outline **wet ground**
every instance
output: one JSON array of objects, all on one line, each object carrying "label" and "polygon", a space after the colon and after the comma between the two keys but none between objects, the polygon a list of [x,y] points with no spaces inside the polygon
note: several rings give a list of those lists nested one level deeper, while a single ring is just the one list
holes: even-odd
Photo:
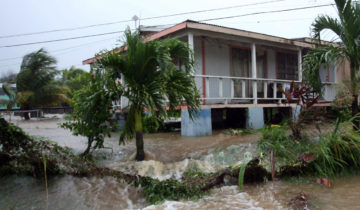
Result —
[{"label": "wet ground", "polygon": [[[313,180],[302,182],[278,181],[254,185],[245,185],[243,190],[239,191],[236,186],[226,186],[212,190],[211,194],[197,201],[167,201],[161,205],[148,206],[143,198],[141,190],[124,183],[120,183],[112,178],[81,178],[69,176],[53,177],[49,181],[48,205],[46,201],[45,185],[43,181],[27,177],[12,176],[0,178],[0,210],[10,206],[19,209],[45,209],[47,204],[50,209],[135,209],[139,208],[154,209],[287,209],[289,200],[302,191],[309,195],[311,200],[310,209],[360,209],[360,176],[350,176],[331,180],[333,186],[329,189],[318,184]],[[213,136],[192,138],[188,137],[181,137],[179,133],[148,134],[144,136],[145,148],[147,156],[147,160],[140,163],[130,160],[135,151],[134,141],[124,145],[118,145],[118,133],[105,140],[106,149],[102,149],[96,153],[98,158],[102,164],[115,169],[154,177],[161,179],[172,178],[179,178],[186,169],[195,166],[206,171],[214,171],[225,166],[257,154],[255,143],[260,138],[259,134],[240,136],[232,136],[226,135],[221,131],[216,131]],[[47,138],[64,146],[68,146],[79,152],[85,148],[86,138],[72,136],[70,131],[58,128],[57,124],[63,120],[56,118],[39,121],[28,121],[14,120],[12,121],[31,135]]]}]

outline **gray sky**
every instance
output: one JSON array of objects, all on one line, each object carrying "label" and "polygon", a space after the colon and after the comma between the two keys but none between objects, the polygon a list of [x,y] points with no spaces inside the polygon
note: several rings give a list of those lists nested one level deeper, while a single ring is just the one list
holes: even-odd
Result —
[{"label": "gray sky", "polygon": [[[141,21],[141,25],[157,25],[178,23],[188,19],[199,20],[251,13],[256,12],[277,10],[334,3],[332,0],[282,0],[278,2],[262,3],[277,0],[183,0],[179,1],[163,0],[62,0],[0,0],[0,36],[28,33],[84,26],[131,19],[135,15],[142,18],[216,8],[259,3],[258,5],[241,7],[224,10]],[[81,65],[82,61],[93,56],[102,49],[113,49],[124,34],[120,33],[109,35],[51,43],[5,48],[0,48],[0,76],[9,71],[19,72],[22,56],[43,47],[52,55],[58,59],[58,69],[68,68],[73,65],[88,70],[88,66]],[[337,15],[334,6],[318,8],[278,13],[265,14],[211,21],[209,23],[289,38],[309,36],[311,23],[320,14]],[[0,38],[0,46],[59,39],[125,30],[127,26],[134,28],[134,22],[123,23],[78,30],[8,38]],[[324,32],[324,39],[329,40],[334,38],[333,34]]]}]

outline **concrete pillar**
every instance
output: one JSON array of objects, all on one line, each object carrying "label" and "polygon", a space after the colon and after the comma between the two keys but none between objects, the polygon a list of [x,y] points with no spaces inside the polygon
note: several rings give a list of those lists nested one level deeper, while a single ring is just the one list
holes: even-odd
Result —
[{"label": "concrete pillar", "polygon": [[194,136],[192,137],[199,136],[211,136],[212,134],[212,126],[211,109],[200,109],[197,114],[198,115],[194,116],[193,120],[189,117],[188,110],[185,109],[181,111],[181,135],[184,136]]},{"label": "concrete pillar", "polygon": [[292,111],[291,109],[292,116],[291,116],[295,123],[296,121],[297,123],[297,119],[298,120],[301,108],[300,106],[295,106],[291,107]]},{"label": "concrete pillar", "polygon": [[301,83],[302,79],[302,51],[303,50],[299,49],[298,54],[298,81],[300,81]]},{"label": "concrete pillar", "polygon": [[250,107],[252,108],[248,108],[248,112],[246,126],[249,129],[259,129],[264,128],[264,109],[261,107]]},{"label": "concrete pillar", "polygon": [[[256,57],[256,47],[255,43],[252,43],[251,48],[252,67],[252,78],[257,78],[257,67],[256,62],[257,64]],[[253,92],[253,99],[254,97],[253,103],[256,104],[257,104],[257,82],[255,81],[252,82]]]}]

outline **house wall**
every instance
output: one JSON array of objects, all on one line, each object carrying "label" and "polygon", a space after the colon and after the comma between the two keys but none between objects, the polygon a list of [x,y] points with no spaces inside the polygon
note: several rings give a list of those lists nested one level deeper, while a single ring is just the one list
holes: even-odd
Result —
[{"label": "house wall", "polygon": [[[203,61],[205,66],[205,75],[220,76],[231,76],[230,65],[231,60],[230,57],[231,56],[230,52],[231,46],[241,46],[248,47],[250,46],[244,43],[240,44],[235,42],[229,43],[225,40],[222,41],[218,39],[204,38],[195,35],[194,40],[195,71],[196,75],[202,75]],[[258,45],[258,48],[262,47],[266,49],[267,57],[267,70],[268,78],[276,79],[276,50],[270,47],[268,48],[262,45]],[[219,82],[218,78],[209,78],[209,98],[219,98]],[[227,98],[231,97],[231,79],[222,79],[223,87],[223,96],[221,97]],[[201,97],[206,97],[206,87],[204,85],[203,78],[195,77],[196,85]],[[211,104],[224,103],[224,100],[218,99],[213,99],[211,100],[207,100],[205,104]],[[203,60],[203,54],[205,54],[205,59]]]},{"label": "house wall", "polygon": [[276,53],[273,49],[269,49],[267,50],[268,56],[268,78],[275,79],[276,79]]},{"label": "house wall", "polygon": [[[223,43],[218,43],[214,40],[207,39],[203,39],[200,37],[195,37],[194,41],[195,61],[195,70],[196,74],[202,75],[203,61],[205,66],[205,75],[226,76],[230,76],[230,67],[229,46]],[[214,78],[210,78],[209,81],[210,94],[210,98],[219,98],[219,83],[218,79]],[[223,79],[223,97],[230,97],[231,90],[230,83],[231,85],[230,79]],[[206,96],[206,90],[204,93],[203,86],[203,79],[198,77],[195,80],[198,89],[201,96],[202,97]],[[223,100],[209,100],[205,103],[210,104],[223,103]],[[203,52],[205,55],[205,59],[203,60]]]},{"label": "house wall", "polygon": [[337,62],[336,73],[336,82],[340,82],[345,79],[350,79],[350,65],[349,61],[345,60],[347,61],[339,61]]}]

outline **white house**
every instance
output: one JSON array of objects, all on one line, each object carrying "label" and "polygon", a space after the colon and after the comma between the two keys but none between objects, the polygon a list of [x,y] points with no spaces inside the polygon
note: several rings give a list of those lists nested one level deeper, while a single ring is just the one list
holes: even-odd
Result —
[{"label": "white house", "polygon": [[[247,115],[239,117],[238,121],[244,121],[248,127],[259,128],[264,127],[264,108],[275,108],[284,107],[285,95],[277,91],[277,87],[287,88],[292,81],[301,83],[303,79],[301,67],[303,57],[308,50],[315,47],[310,38],[289,39],[258,33],[188,20],[163,30],[156,32],[146,31],[148,41],[173,37],[188,43],[190,47],[194,52],[195,62],[195,72],[194,76],[197,88],[201,96],[201,110],[198,118],[194,121],[189,120],[186,110],[182,110],[182,134],[188,136],[207,135],[211,134],[214,115],[217,109],[248,109]],[[332,84],[338,82],[349,74],[349,68],[347,63],[334,64],[321,70],[321,77],[325,85],[322,105],[328,106],[330,101],[334,99],[336,91]],[[98,58],[94,57],[83,61],[83,64],[91,64]],[[121,107],[127,106],[126,99],[122,99]]]}]

